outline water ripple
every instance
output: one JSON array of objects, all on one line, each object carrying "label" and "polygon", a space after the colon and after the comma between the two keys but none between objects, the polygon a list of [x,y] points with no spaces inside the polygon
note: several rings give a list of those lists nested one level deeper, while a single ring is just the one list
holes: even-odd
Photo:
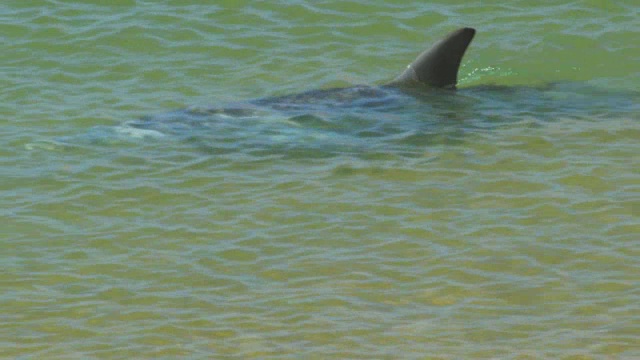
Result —
[{"label": "water ripple", "polygon": [[[3,218],[0,335],[4,357],[63,358],[424,358],[585,359],[638,357],[638,227],[638,124],[638,6],[626,0],[612,3],[550,1],[544,4],[476,1],[457,4],[380,1],[221,2],[214,5],[120,1],[107,3],[51,0],[0,4],[3,37],[0,154],[0,214]],[[425,45],[462,24],[480,29],[461,71],[461,88],[455,108],[439,113],[443,122],[433,129],[410,115],[372,119],[353,115],[348,126],[331,117],[277,118],[268,126],[348,133],[316,142],[307,137],[294,144],[250,137],[255,127],[229,122],[244,138],[208,134],[201,128],[182,137],[140,132],[124,141],[114,130],[145,115],[196,105],[216,105],[319,88],[383,82],[396,75]]]}]

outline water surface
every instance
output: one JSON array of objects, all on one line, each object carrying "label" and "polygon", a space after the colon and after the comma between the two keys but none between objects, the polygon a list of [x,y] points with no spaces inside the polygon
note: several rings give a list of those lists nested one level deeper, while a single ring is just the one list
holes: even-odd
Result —
[{"label": "water surface", "polygon": [[[0,356],[8,358],[235,358],[632,359],[640,357],[639,277],[640,143],[638,8],[634,2],[548,1],[543,5],[522,1],[420,2],[332,1],[222,2],[205,6],[183,2],[137,2],[4,1],[1,6],[0,117],[0,213],[4,219],[0,239]],[[208,108],[317,89],[383,83],[393,78],[424,48],[458,26],[473,26],[479,31],[464,60],[457,96],[385,112],[334,109],[298,117],[272,112],[245,119],[246,123],[215,117],[193,124],[170,121],[160,137],[124,131],[128,123],[186,108]]]}]

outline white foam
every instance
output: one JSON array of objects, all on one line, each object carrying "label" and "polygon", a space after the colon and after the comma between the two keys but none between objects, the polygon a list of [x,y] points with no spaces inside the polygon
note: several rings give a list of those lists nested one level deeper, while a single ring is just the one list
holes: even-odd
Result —
[{"label": "white foam", "polygon": [[143,129],[126,126],[119,126],[115,128],[116,134],[123,135],[138,139],[147,138],[149,137],[154,138],[162,138],[166,136],[166,135],[159,131],[147,129]]}]

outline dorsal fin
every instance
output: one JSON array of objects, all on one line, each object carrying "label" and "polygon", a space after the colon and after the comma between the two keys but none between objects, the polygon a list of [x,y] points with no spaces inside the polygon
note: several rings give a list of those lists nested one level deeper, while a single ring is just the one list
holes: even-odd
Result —
[{"label": "dorsal fin", "polygon": [[449,34],[444,38],[422,53],[410,64],[404,72],[390,83],[390,85],[399,85],[415,83],[420,83],[428,86],[440,88],[449,88],[454,89],[457,82],[457,75],[460,64],[465,51],[475,35],[475,30],[472,28],[461,28]]}]

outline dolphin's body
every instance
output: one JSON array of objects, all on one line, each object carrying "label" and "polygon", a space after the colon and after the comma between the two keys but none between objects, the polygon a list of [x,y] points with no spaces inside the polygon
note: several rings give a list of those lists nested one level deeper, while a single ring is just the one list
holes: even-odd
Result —
[{"label": "dolphin's body", "polygon": [[[590,87],[556,84],[539,87],[510,88],[493,86],[484,86],[467,89],[454,97],[460,63],[475,34],[475,29],[466,27],[455,30],[423,52],[395,79],[381,86],[357,86],[341,88],[314,90],[296,94],[252,100],[223,107],[183,109],[130,121],[121,126],[118,132],[134,137],[174,135],[197,143],[217,152],[242,151],[251,153],[281,151],[340,153],[356,149],[408,147],[409,152],[415,151],[415,144],[427,144],[435,135],[458,138],[460,134],[524,116],[536,115],[537,120],[570,116],[577,110],[586,111],[589,116],[600,116],[602,112],[610,111],[614,102],[623,110],[630,107],[637,110],[634,100],[627,96],[619,97],[609,92],[595,91]],[[371,138],[376,138],[377,143],[372,146]]]}]

